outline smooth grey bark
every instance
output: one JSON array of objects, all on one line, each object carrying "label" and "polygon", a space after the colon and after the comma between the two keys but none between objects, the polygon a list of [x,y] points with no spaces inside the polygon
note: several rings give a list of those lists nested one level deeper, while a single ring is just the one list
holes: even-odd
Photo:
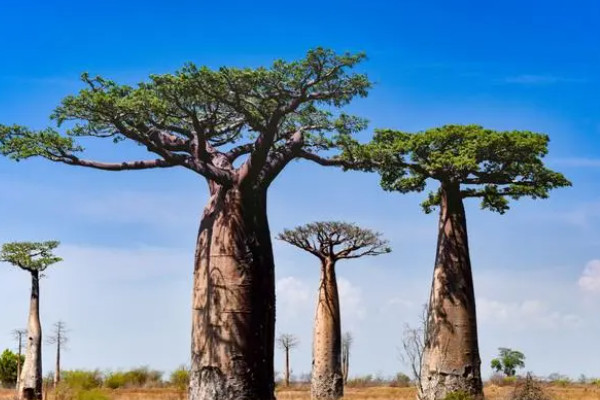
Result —
[{"label": "smooth grey bark", "polygon": [[468,392],[476,400],[483,399],[483,395],[478,346],[475,299],[468,244],[466,217],[459,185],[455,183],[442,183],[437,253],[428,312],[427,333],[422,366],[419,398],[423,400],[443,400],[449,392],[460,391]]},{"label": "smooth grey bark", "polygon": [[313,340],[313,360],[311,380],[311,398],[321,400],[340,399],[343,395],[343,380],[341,360],[341,335],[339,298],[335,270],[335,261],[331,258],[325,258],[322,263],[320,284],[315,321]]},{"label": "smooth grey bark", "polygon": [[266,189],[226,188],[210,184],[211,198],[204,211],[198,236],[194,274],[192,338],[192,359],[190,377],[189,400],[274,400],[274,385],[273,362],[275,326],[275,286],[272,247],[266,212]]},{"label": "smooth grey bark", "polygon": [[42,332],[39,311],[39,297],[40,293],[39,286],[39,271],[30,271],[32,282],[29,317],[28,322],[26,354],[19,381],[18,396],[18,400],[42,400]]}]

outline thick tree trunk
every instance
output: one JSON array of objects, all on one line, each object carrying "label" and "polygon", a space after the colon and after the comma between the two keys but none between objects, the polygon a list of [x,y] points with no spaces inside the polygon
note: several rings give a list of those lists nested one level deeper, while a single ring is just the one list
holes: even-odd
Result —
[{"label": "thick tree trunk", "polygon": [[27,337],[28,337],[26,352],[19,381],[18,396],[18,400],[28,400],[33,399],[38,400],[42,400],[42,333],[39,312],[39,271],[31,271],[32,285]]},{"label": "thick tree trunk", "polygon": [[192,333],[192,360],[189,393],[189,400],[274,400],[274,379],[273,366],[275,315],[275,289],[272,247],[266,212],[266,191],[234,188],[226,189],[211,184],[211,198],[204,211],[197,242],[194,276]]},{"label": "thick tree trunk", "polygon": [[290,377],[289,358],[289,347],[286,347],[285,352],[285,383],[286,387],[289,387],[290,381]]},{"label": "thick tree trunk", "polygon": [[323,260],[319,293],[314,330],[313,345],[313,359],[311,383],[311,399],[337,399],[343,396],[343,381],[341,365],[341,339],[340,310],[336,277],[335,272],[335,260]]},{"label": "thick tree trunk", "polygon": [[420,400],[439,400],[444,398],[447,393],[458,391],[468,392],[476,399],[483,399],[477,331],[475,300],[469,253],[465,212],[458,184],[443,184],[441,191],[440,219],[436,261],[429,305],[427,333],[421,373],[421,386]]}]

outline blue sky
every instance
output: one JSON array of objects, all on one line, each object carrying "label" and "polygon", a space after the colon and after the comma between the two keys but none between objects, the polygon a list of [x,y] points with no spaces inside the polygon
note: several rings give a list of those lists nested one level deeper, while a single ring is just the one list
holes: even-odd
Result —
[{"label": "blue sky", "polygon": [[[139,2],[5,1],[0,4],[0,123],[19,123],[42,129],[61,98],[80,89],[79,75],[83,70],[132,84],[152,73],[172,72],[187,61],[217,67],[221,65],[251,66],[268,65],[276,58],[295,59],[317,45],[341,51],[365,51],[370,59],[360,66],[376,83],[369,97],[352,103],[349,110],[370,120],[370,128],[359,136],[365,140],[376,126],[415,131],[447,123],[478,123],[494,129],[527,129],[551,135],[549,165],[568,175],[575,187],[556,191],[545,201],[522,200],[503,217],[479,210],[475,202],[467,205],[478,312],[483,373],[487,376],[497,347],[514,347],[527,354],[527,369],[544,376],[556,371],[571,375],[600,376],[597,308],[600,301],[600,113],[599,3],[592,1],[518,1],[490,2],[459,1],[371,2],[226,2]],[[49,271],[42,287],[42,318],[46,326],[61,318],[72,328],[70,350],[63,358],[66,368],[123,368],[145,364],[166,371],[188,361],[192,258],[195,234],[206,197],[205,183],[186,169],[114,173],[74,168],[34,159],[16,164],[0,159],[0,241],[60,239],[65,262]],[[382,231],[391,240],[393,254],[339,264],[343,323],[356,337],[351,374],[390,374],[407,369],[396,356],[404,323],[415,324],[429,289],[435,251],[436,215],[423,215],[418,205],[423,195],[402,195],[380,191],[377,176],[323,168],[300,162],[292,164],[269,189],[269,212],[272,232],[318,219],[343,219]],[[278,289],[277,332],[297,333],[301,341],[291,365],[296,373],[309,372],[311,331],[319,267],[314,258],[280,242],[275,243]],[[13,346],[9,332],[26,324],[29,279],[23,273],[1,266],[0,348]],[[86,142],[90,155],[113,161],[141,153],[133,146]],[[51,349],[46,347],[45,369],[52,369]],[[281,354],[277,352],[276,369],[281,370]]]}]

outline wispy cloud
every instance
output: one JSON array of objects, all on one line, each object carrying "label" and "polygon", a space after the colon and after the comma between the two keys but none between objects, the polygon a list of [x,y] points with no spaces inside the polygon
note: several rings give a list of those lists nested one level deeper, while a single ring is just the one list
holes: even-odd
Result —
[{"label": "wispy cloud", "polygon": [[563,77],[554,75],[538,74],[522,74],[513,76],[505,77],[502,81],[507,84],[532,85],[549,85],[561,83],[581,83],[587,81],[584,79]]}]

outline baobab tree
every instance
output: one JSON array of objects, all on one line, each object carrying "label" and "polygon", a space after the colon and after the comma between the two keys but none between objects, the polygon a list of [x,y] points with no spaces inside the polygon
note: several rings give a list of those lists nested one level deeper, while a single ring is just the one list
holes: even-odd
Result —
[{"label": "baobab tree", "polygon": [[[276,61],[271,68],[222,68],[215,70],[188,64],[174,74],[152,75],[149,80],[134,87],[119,84],[101,77],[81,76],[87,87],[76,95],[66,97],[52,115],[59,127],[37,131],[21,126],[0,126],[0,152],[16,160],[36,156],[70,165],[113,171],[184,167],[205,178],[210,196],[200,223],[195,256],[192,313],[192,349],[189,400],[272,400],[274,396],[273,360],[275,328],[275,289],[272,247],[266,211],[267,188],[293,159],[307,159],[322,165],[340,166],[345,162],[318,155],[319,151],[336,149],[341,139],[364,128],[365,120],[339,111],[357,96],[365,97],[371,85],[366,75],[350,71],[365,58],[363,54],[338,54],[321,48],[307,52],[306,58],[295,62]],[[89,160],[79,157],[84,148],[75,141],[80,136],[101,138],[118,142],[127,141],[139,144],[159,157],[154,159],[113,163]],[[71,122],[72,126],[62,132],[58,130],[63,122]]]},{"label": "baobab tree", "polygon": [[45,242],[19,242],[5,243],[0,250],[0,261],[9,263],[21,269],[30,273],[32,282],[27,335],[27,345],[25,359],[19,379],[17,394],[19,400],[42,400],[42,330],[39,312],[40,294],[39,280],[42,272],[49,266],[63,260],[51,253],[60,243],[56,241],[47,241]]},{"label": "baobab tree", "polygon": [[378,170],[381,176],[381,185],[385,190],[403,192],[424,191],[428,180],[438,181],[440,187],[430,194],[422,205],[427,214],[436,206],[440,207],[437,249],[428,314],[427,332],[421,374],[421,398],[425,400],[442,400],[447,393],[460,390],[468,392],[476,399],[483,398],[478,345],[475,301],[468,242],[464,199],[478,198],[482,199],[481,207],[502,214],[509,209],[508,198],[517,199],[522,197],[547,198],[551,189],[571,185],[564,176],[545,167],[542,158],[547,154],[548,136],[525,131],[494,131],[475,125],[448,125],[413,134],[391,130],[378,130],[370,144],[347,143],[345,157],[365,170]]},{"label": "baobab tree", "polygon": [[346,384],[348,380],[349,372],[349,364],[350,352],[353,342],[353,337],[351,333],[347,331],[343,334],[342,339],[342,367],[343,383]]},{"label": "baobab tree", "polygon": [[22,345],[22,341],[23,337],[27,332],[28,331],[20,329],[16,329],[12,331],[13,336],[17,342],[18,353],[16,354],[18,355],[17,362],[17,377],[16,388],[18,389],[19,385],[21,368]]},{"label": "baobab tree", "polygon": [[295,335],[291,334],[284,334],[286,333],[280,335],[277,339],[277,344],[279,348],[283,350],[285,355],[285,374],[284,379],[286,387],[289,387],[290,381],[290,361],[289,354],[291,350],[299,345],[299,339]]},{"label": "baobab tree", "polygon": [[313,337],[313,360],[311,382],[311,398],[316,399],[337,399],[343,396],[343,378],[341,360],[341,329],[339,297],[335,269],[336,263],[340,260],[380,255],[391,251],[386,240],[381,239],[381,234],[361,228],[356,225],[342,222],[315,222],[289,230],[285,230],[278,235],[278,239],[285,241],[318,257],[321,262],[321,274]]},{"label": "baobab tree", "polygon": [[61,378],[61,350],[64,350],[64,347],[68,341],[66,325],[63,321],[59,321],[54,324],[54,330],[53,335],[48,338],[47,343],[50,344],[56,344],[56,355],[54,376],[53,381],[53,385],[55,389],[58,385]]}]

